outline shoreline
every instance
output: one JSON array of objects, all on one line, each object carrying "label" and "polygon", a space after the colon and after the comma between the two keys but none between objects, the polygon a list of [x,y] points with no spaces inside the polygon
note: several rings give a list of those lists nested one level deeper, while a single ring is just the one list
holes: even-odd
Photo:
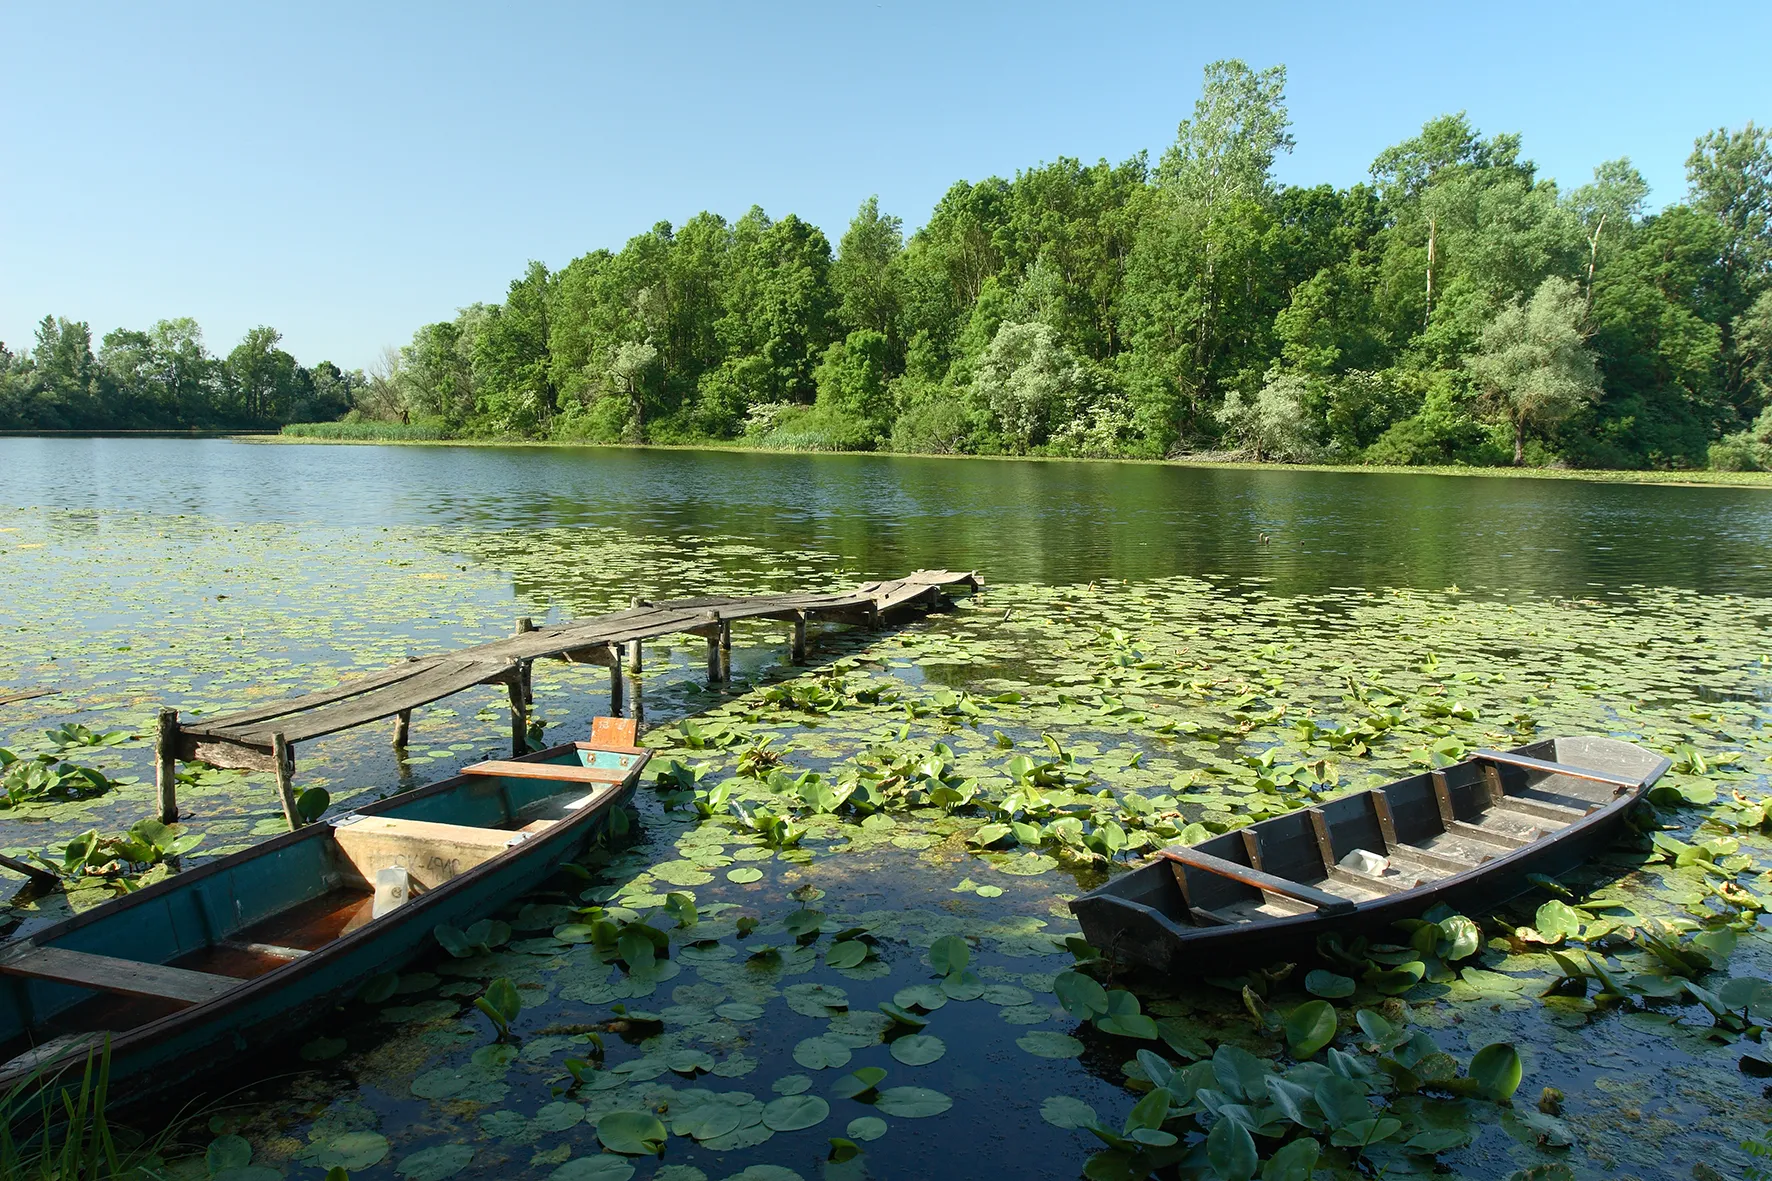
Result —
[{"label": "shoreline", "polygon": [[1772,472],[1759,471],[1661,470],[1481,467],[1452,465],[1388,466],[1352,464],[1291,464],[1274,462],[1181,457],[1164,459],[986,454],[934,454],[886,451],[820,451],[762,447],[737,443],[706,442],[687,444],[597,443],[563,440],[485,439],[347,439],[265,434],[226,434],[219,437],[252,444],[435,447],[475,447],[727,453],[809,457],[834,456],[925,460],[1113,464],[1222,470],[1394,475],[1427,475],[1549,480],[1693,487],[1735,487],[1772,490]]}]

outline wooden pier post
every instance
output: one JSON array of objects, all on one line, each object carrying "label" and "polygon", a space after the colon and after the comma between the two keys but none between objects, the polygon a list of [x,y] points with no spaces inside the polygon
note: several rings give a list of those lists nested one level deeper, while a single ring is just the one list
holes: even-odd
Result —
[{"label": "wooden pier post", "polygon": [[286,820],[292,832],[302,826],[293,788],[294,759],[293,750],[280,730],[272,735],[272,750],[278,796]]},{"label": "wooden pier post", "polygon": [[180,818],[176,796],[177,746],[179,729],[178,722],[179,715],[177,709],[163,708],[158,713],[155,742],[156,768],[156,796],[159,821],[164,824],[174,823]]},{"label": "wooden pier post", "polygon": [[514,757],[528,753],[528,721],[523,674],[514,666],[506,682],[510,704],[512,752]]},{"label": "wooden pier post", "polygon": [[[532,681],[532,661],[525,660],[520,662],[524,700],[527,705],[533,705],[534,699]],[[535,626],[531,617],[523,616],[516,620],[515,635],[522,635],[535,630]]]},{"label": "wooden pier post", "polygon": [[0,854],[0,865],[27,877],[33,885],[42,888],[53,887],[60,883],[60,876],[42,867]]},{"label": "wooden pier post", "polygon": [[623,713],[624,679],[626,675],[623,668],[622,652],[619,645],[611,644],[607,648],[610,676],[610,717],[621,717]]},{"label": "wooden pier post", "polygon": [[718,612],[710,611],[703,617],[709,628],[707,636],[707,679],[710,684],[720,683],[722,666],[720,644],[721,627]]},{"label": "wooden pier post", "polygon": [[720,627],[721,680],[728,683],[731,679],[731,626],[730,621],[722,620]]},{"label": "wooden pier post", "polygon": [[[627,656],[629,670],[635,673],[641,672],[643,664],[642,649],[642,642],[638,637],[629,642]],[[632,596],[630,602],[631,609],[639,609],[643,604],[643,600],[637,596]]]},{"label": "wooden pier post", "polygon": [[395,751],[404,752],[408,745],[412,710],[406,709],[398,712],[395,719],[392,744]]},{"label": "wooden pier post", "polygon": [[806,632],[807,613],[803,610],[795,612],[795,618],[792,629],[791,662],[795,665],[802,665],[806,663],[807,657]]},{"label": "wooden pier post", "polygon": [[637,678],[632,681],[632,715],[636,728],[636,742],[644,727],[643,690],[643,681]]}]

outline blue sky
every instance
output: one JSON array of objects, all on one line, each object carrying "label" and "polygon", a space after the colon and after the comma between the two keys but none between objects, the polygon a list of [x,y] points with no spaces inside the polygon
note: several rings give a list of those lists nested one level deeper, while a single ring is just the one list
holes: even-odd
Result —
[{"label": "blue sky", "polygon": [[1442,112],[1465,109],[1484,132],[1517,131],[1544,173],[1578,185],[1599,161],[1628,154],[1651,182],[1656,205],[1680,198],[1691,139],[1706,128],[1772,120],[1771,5],[1341,4],[754,3],[746,4],[82,4],[0,0],[0,339],[18,350],[46,312],[90,321],[95,332],[195,315],[220,353],[255,323],[275,325],[297,358],[359,366],[465,303],[496,300],[530,257],[558,268],[576,255],[708,208],[735,217],[754,203],[819,223],[834,241],[869,193],[914,228],[949,184],[1067,156],[1121,160],[1144,148],[1159,155],[1197,96],[1202,65],[1225,56],[1287,66],[1296,151],[1277,168],[1285,183],[1355,183],[1378,152]]}]

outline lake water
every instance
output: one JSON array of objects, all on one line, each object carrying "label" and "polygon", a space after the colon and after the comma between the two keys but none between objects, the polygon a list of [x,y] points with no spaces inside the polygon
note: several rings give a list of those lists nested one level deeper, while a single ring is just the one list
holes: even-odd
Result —
[{"label": "lake water", "polygon": [[1463,587],[1569,595],[1642,584],[1751,595],[1772,594],[1772,493],[1758,488],[1686,487],[1361,472],[1252,471],[1138,464],[611,449],[269,445],[216,440],[0,439],[0,506],[181,514],[246,525],[429,526],[486,531],[601,525],[685,542],[716,533],[773,548],[814,549],[837,555],[848,569],[883,577],[915,567],[976,567],[993,581],[1058,583],[1180,574],[1266,580],[1274,593],[1308,592],[1335,586]]},{"label": "lake water", "polygon": [[[115,832],[147,813],[152,776],[147,743],[60,749],[44,732],[64,722],[139,737],[162,704],[194,717],[247,707],[417,654],[507,635],[517,615],[557,620],[626,606],[629,597],[840,586],[925,566],[979,570],[990,589],[951,612],[895,631],[815,630],[811,669],[789,666],[781,625],[736,628],[733,684],[703,685],[701,641],[653,645],[639,683],[657,764],[702,768],[704,789],[737,774],[741,752],[837,782],[906,751],[943,759],[999,801],[1011,787],[1011,758],[1065,752],[1055,799],[1078,814],[1126,799],[1221,827],[1258,817],[1277,767],[1293,795],[1382,782],[1447,751],[1595,731],[1710,759],[1669,778],[1684,792],[1765,795],[1772,748],[1772,491],[1357,472],[1246,471],[1129,464],[557,448],[270,445],[216,440],[0,438],[0,694],[54,692],[0,706],[0,747],[63,754],[124,780],[98,799],[0,809],[0,850],[53,850],[88,828]],[[1137,1043],[1078,1022],[1054,1003],[1070,897],[1102,878],[1106,864],[1073,847],[971,847],[982,811],[918,806],[836,817],[803,805],[781,779],[733,778],[742,807],[790,814],[805,831],[798,847],[772,848],[726,809],[705,820],[649,785],[638,794],[639,843],[595,858],[595,880],[540,894],[497,954],[415,964],[392,997],[348,1003],[332,1022],[210,1087],[244,1089],[213,1126],[249,1140],[254,1164],[295,1180],[343,1163],[359,1181],[494,1176],[573,1181],[848,1181],[945,1176],[1075,1177],[1099,1142],[1042,1114],[1057,1097],[1087,1103],[1116,1129],[1138,1097],[1123,1084]],[[1357,1051],[1351,1007],[1387,1004],[1461,1064],[1495,1041],[1519,1046],[1527,1080],[1514,1106],[1394,1098],[1392,1110],[1470,1135],[1439,1160],[1473,1179],[1565,1159],[1580,1177],[1687,1178],[1698,1159],[1738,1172],[1772,1108],[1736,1060],[1760,1048],[1721,1036],[1692,997],[1636,1000],[1627,1014],[1583,998],[1540,999],[1557,965],[1507,933],[1532,921],[1542,895],[1486,922],[1480,967],[1388,1002],[1364,984],[1343,1010],[1341,1048]],[[326,787],[337,812],[502,752],[503,690],[477,689],[419,712],[403,755],[380,726],[337,735],[298,751],[298,785]],[[709,938],[672,927],[672,958],[634,974],[551,932],[563,906],[610,900],[650,913],[673,891],[693,894]],[[1724,871],[1622,847],[1569,886],[1626,898],[1644,919],[1723,921],[1712,885]],[[180,786],[200,858],[246,848],[283,827],[266,777],[209,773]],[[1144,1004],[1206,1041],[1283,1059],[1287,1042],[1231,989],[1138,981]],[[672,1135],[661,1161],[600,1153],[594,1124],[611,1111],[682,1112],[712,1095],[746,1107],[748,1124],[721,1136]],[[926,950],[943,934],[966,940],[980,987],[925,1013],[934,1047],[879,1028],[879,1005],[940,983]],[[536,707],[552,739],[578,736],[607,704],[606,671],[538,665]],[[1772,847],[1703,806],[1667,809],[1670,835],[1739,843],[1736,883],[1762,893]],[[607,1061],[576,1089],[562,1066],[616,1002],[663,1013],[663,1034],[609,1038]],[[935,1115],[841,1096],[836,1079],[865,1065],[952,1103]],[[470,999],[500,975],[524,997],[517,1052],[498,1050]],[[1772,956],[1750,920],[1732,961],[1713,976],[1772,976]],[[1560,1088],[1570,1149],[1525,1120],[1544,1086]],[[869,928],[870,958],[854,968],[824,962],[835,932]],[[776,1110],[774,1132],[752,1110],[800,1093],[829,1102],[825,1119]],[[30,928],[67,912],[60,896],[0,911]],[[1652,956],[1596,942],[1619,972],[1655,974]],[[1262,1001],[1274,1022],[1306,999],[1295,978]],[[1390,1174],[1429,1166],[1393,1143],[1375,1153]],[[806,908],[825,912],[822,936],[787,928]],[[856,1138],[863,1155],[829,1163],[830,1137]],[[743,913],[760,922],[745,940],[718,926]],[[1326,1176],[1358,1175],[1345,1153]],[[1324,735],[1365,726],[1362,744]]]}]

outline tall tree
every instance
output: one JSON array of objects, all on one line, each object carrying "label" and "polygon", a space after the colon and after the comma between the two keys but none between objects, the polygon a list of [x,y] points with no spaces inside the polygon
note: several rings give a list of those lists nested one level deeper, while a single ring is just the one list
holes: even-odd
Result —
[{"label": "tall tree", "polygon": [[[1593,288],[1603,237],[1606,242],[1621,241],[1644,211],[1649,186],[1627,157],[1603,163],[1595,168],[1593,182],[1572,191],[1569,202],[1579,221],[1588,244],[1585,291],[1585,308],[1591,313],[1593,299]],[[1604,237],[1609,226],[1611,237]]]},{"label": "tall tree", "polygon": [[545,265],[531,260],[523,276],[511,283],[504,304],[492,312],[474,348],[474,374],[481,406],[497,429],[527,434],[545,428],[559,404],[551,366],[549,314],[552,278]]},{"label": "tall tree", "polygon": [[1497,416],[1513,429],[1513,464],[1523,464],[1526,431],[1556,424],[1599,396],[1601,386],[1594,355],[1587,349],[1581,326],[1585,317],[1582,294],[1572,281],[1554,277],[1545,280],[1529,301],[1506,306],[1484,331],[1480,350],[1466,362],[1486,393]]},{"label": "tall tree", "polygon": [[878,196],[870,196],[861,206],[841,240],[837,255],[830,268],[830,281],[839,300],[838,317],[851,330],[865,329],[879,334],[890,343],[897,342],[901,307],[900,260],[904,247],[901,218],[880,213]]}]

